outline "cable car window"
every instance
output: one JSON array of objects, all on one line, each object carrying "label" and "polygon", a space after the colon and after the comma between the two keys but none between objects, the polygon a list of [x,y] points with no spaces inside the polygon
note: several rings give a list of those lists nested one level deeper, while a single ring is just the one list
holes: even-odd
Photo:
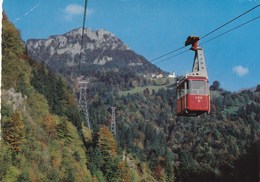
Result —
[{"label": "cable car window", "polygon": [[186,94],[190,94],[190,81],[186,81],[185,84],[186,82]]},{"label": "cable car window", "polygon": [[181,97],[182,97],[186,95],[185,88],[185,83],[187,82],[184,82],[181,87]]},{"label": "cable car window", "polygon": [[177,99],[179,99],[184,96],[185,96],[185,86],[184,88],[185,82],[184,82],[180,84],[177,89]]},{"label": "cable car window", "polygon": [[207,93],[207,83],[203,80],[192,80],[190,81],[191,89],[191,94],[206,95]]},{"label": "cable car window", "polygon": [[181,87],[178,87],[177,90],[177,99],[180,99],[181,97]]}]

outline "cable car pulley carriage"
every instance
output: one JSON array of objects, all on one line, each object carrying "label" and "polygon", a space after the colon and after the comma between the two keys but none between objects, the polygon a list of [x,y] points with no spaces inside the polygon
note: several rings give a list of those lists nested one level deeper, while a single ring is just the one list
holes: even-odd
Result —
[{"label": "cable car pulley carriage", "polygon": [[208,77],[204,55],[202,48],[198,46],[199,37],[195,36],[189,36],[185,42],[185,46],[192,45],[191,50],[195,51],[195,55],[193,65],[192,72],[185,74],[184,78],[178,81],[177,86],[177,116],[197,116],[207,112],[208,114],[210,111],[210,95],[208,83]]}]

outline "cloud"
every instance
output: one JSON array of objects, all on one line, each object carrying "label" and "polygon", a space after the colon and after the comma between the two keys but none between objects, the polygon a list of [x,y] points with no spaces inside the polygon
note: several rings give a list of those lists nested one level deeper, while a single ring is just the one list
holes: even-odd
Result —
[{"label": "cloud", "polygon": [[233,69],[232,69],[234,73],[238,75],[238,76],[242,76],[246,75],[249,71],[249,69],[240,65],[233,67]]},{"label": "cloud", "polygon": [[239,0],[239,2],[260,2],[260,0]]},{"label": "cloud", "polygon": [[70,4],[66,6],[65,11],[66,14],[69,15],[73,16],[74,15],[80,15],[84,13],[84,7],[80,5],[76,4]]},{"label": "cloud", "polygon": [[[68,20],[72,20],[72,18],[76,16],[83,15],[84,13],[84,6],[76,4],[70,4],[66,6],[64,10],[65,15],[65,19]],[[89,9],[87,9],[87,16],[89,16],[93,14],[94,12],[93,10]]]}]

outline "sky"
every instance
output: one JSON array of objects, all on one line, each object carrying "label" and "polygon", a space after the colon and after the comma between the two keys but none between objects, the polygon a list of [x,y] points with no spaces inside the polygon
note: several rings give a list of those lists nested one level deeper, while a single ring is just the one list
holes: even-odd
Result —
[{"label": "sky", "polygon": [[[190,35],[203,36],[218,27],[248,10],[260,4],[260,0],[159,0],[88,0],[88,7],[86,23],[86,27],[96,30],[100,29],[104,29],[113,33],[134,51],[149,60],[151,60],[171,51],[184,46],[185,39]],[[250,88],[260,83],[260,17],[258,19],[229,33],[202,45],[205,56],[210,84],[217,79],[220,83],[222,88],[232,91],[236,91],[242,88]],[[52,35],[63,34],[71,30],[82,26],[84,0],[3,0],[3,8],[9,19],[20,30],[23,41],[34,38],[47,38]],[[185,53],[167,60],[161,59],[152,62],[162,69],[169,72],[175,71],[179,76],[191,71],[193,62],[194,52],[188,51]],[[260,6],[249,13],[200,41],[202,43],[260,15]],[[176,52],[169,56],[173,56],[180,52]]]}]

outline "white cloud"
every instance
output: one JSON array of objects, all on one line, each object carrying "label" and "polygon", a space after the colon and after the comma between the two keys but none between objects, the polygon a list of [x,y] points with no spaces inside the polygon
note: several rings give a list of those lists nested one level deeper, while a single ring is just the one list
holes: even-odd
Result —
[{"label": "white cloud", "polygon": [[238,76],[242,76],[246,75],[249,71],[249,69],[240,65],[233,67],[233,69],[232,69],[234,73],[238,75]]},{"label": "white cloud", "polygon": [[[72,20],[73,17],[79,15],[83,15],[84,13],[84,7],[82,5],[74,4],[69,4],[69,6],[68,4],[64,10],[65,16],[66,21],[67,20]],[[89,9],[87,9],[87,16],[89,16],[93,14],[94,12],[93,10]]]},{"label": "white cloud", "polygon": [[239,2],[260,2],[260,0],[239,0]]},{"label": "white cloud", "polygon": [[95,11],[91,9],[87,9],[87,16],[89,16],[93,14],[94,12]]},{"label": "white cloud", "polygon": [[71,4],[67,5],[65,9],[65,13],[68,15],[80,15],[84,13],[84,7],[80,5],[76,4]]}]

